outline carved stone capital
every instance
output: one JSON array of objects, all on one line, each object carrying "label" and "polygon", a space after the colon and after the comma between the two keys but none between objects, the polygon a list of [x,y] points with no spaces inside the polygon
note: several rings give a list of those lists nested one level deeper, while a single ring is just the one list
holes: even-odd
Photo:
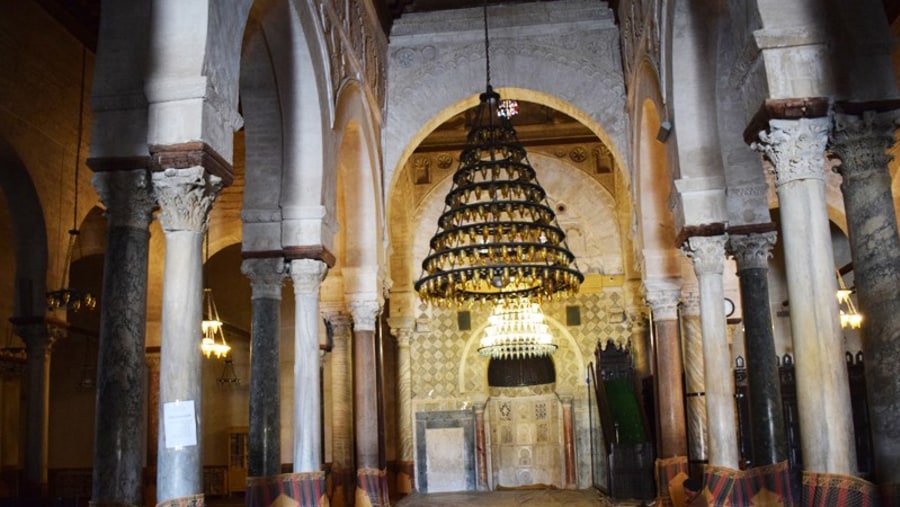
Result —
[{"label": "carved stone capital", "polygon": [[829,146],[831,152],[840,158],[841,164],[835,169],[845,178],[872,171],[885,172],[892,157],[887,151],[894,145],[894,133],[900,112],[896,110],[883,113],[865,112],[861,115],[845,114],[834,114],[834,126]]},{"label": "carved stone capital", "polygon": [[698,276],[713,274],[721,275],[724,271],[725,249],[725,244],[728,237],[724,236],[696,236],[689,238],[686,243],[682,246],[682,252],[693,261],[695,272]]},{"label": "carved stone capital", "polygon": [[777,188],[794,180],[815,179],[824,181],[826,165],[824,155],[831,124],[830,117],[802,118],[794,120],[773,119],[769,121],[769,130],[759,132],[759,142],[754,142],[750,147],[763,153],[772,164]]},{"label": "carved stone capital", "polygon": [[156,196],[159,202],[161,210],[160,220],[165,232],[188,231],[203,233],[207,230],[209,213],[212,204],[222,187],[222,179],[206,172],[201,165],[183,169],[169,169],[151,174]]},{"label": "carved stone capital", "polygon": [[681,295],[682,311],[684,315],[691,316],[700,316],[700,302],[699,285],[695,283],[691,283],[689,284],[685,284],[682,288]]},{"label": "carved stone capital", "polygon": [[380,303],[376,300],[361,300],[357,301],[351,301],[348,306],[353,319],[355,329],[361,331],[374,331],[376,326],[377,319],[381,309]]},{"label": "carved stone capital", "polygon": [[321,284],[327,274],[328,268],[324,262],[311,259],[295,259],[290,262],[290,273],[293,283],[295,294],[310,293],[318,293]]},{"label": "carved stone capital", "polygon": [[648,282],[645,282],[645,298],[648,306],[650,306],[654,320],[673,320],[677,319],[677,309],[681,294],[681,290],[679,286],[673,283],[659,282]]},{"label": "carved stone capital", "polygon": [[772,249],[776,242],[777,238],[777,234],[774,230],[770,232],[760,233],[745,235],[730,235],[728,241],[728,248],[729,252],[736,260],[738,271],[746,269],[763,268],[767,268],[768,264],[768,259],[772,257]]},{"label": "carved stone capital", "polygon": [[252,298],[281,299],[281,290],[284,280],[288,275],[288,268],[283,258],[261,258],[257,259],[246,259],[242,261],[241,268],[242,273],[250,279],[252,291]]},{"label": "carved stone capital", "polygon": [[402,327],[398,328],[392,328],[391,332],[395,339],[398,348],[404,348],[408,349],[410,345],[410,341],[413,334],[413,329],[410,327]]},{"label": "carved stone capital", "polygon": [[349,336],[352,326],[351,315],[344,309],[343,305],[339,306],[327,307],[321,304],[320,309],[324,319],[333,332],[334,336]]},{"label": "carved stone capital", "polygon": [[92,183],[106,209],[105,213],[110,227],[129,227],[143,230],[147,229],[152,219],[152,213],[157,204],[152,181],[148,169],[96,173],[92,178]]},{"label": "carved stone capital", "polygon": [[65,328],[54,325],[48,322],[42,317],[30,318],[14,318],[11,319],[15,332],[15,334],[19,336],[25,344],[28,355],[31,356],[41,351],[49,352],[53,344],[56,340],[65,336]]}]

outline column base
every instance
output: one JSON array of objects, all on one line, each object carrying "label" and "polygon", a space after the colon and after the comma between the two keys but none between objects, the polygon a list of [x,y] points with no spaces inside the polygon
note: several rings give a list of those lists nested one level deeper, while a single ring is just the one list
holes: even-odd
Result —
[{"label": "column base", "polygon": [[332,487],[331,492],[331,507],[347,507],[352,506],[355,495],[356,485],[355,470],[351,468],[333,468],[331,474]]},{"label": "column base", "polygon": [[246,507],[268,507],[279,504],[282,497],[286,497],[294,501],[298,507],[330,507],[330,503],[326,494],[325,473],[321,471],[317,472],[294,473],[265,477],[252,477],[247,480]]},{"label": "column base", "polygon": [[[702,492],[709,506],[766,505],[777,505],[787,507],[798,505],[791,487],[790,469],[788,460],[775,464],[743,470],[738,470],[722,467],[707,466],[704,471],[704,486]],[[832,505],[845,505],[843,504],[828,504]]]},{"label": "column base", "polygon": [[139,507],[139,504],[135,504],[126,502],[106,502],[100,501],[102,502],[89,501],[89,507]]},{"label": "column base", "polygon": [[412,493],[414,489],[413,487],[414,481],[414,462],[404,461],[397,463],[396,485],[398,494],[405,495]]},{"label": "column base", "polygon": [[882,484],[878,486],[878,491],[882,506],[887,507],[900,506],[900,483],[895,483],[891,484]]},{"label": "column base", "polygon": [[681,489],[681,483],[689,477],[688,456],[676,456],[671,458],[657,459],[655,463],[655,477],[657,489],[656,505],[662,507],[670,507],[674,505],[673,501],[673,497],[682,498]]},{"label": "column base", "polygon": [[[858,506],[872,506],[879,505],[877,499],[877,491],[875,485],[857,477],[835,474],[815,472],[802,472],[801,505],[812,507],[820,506],[824,507],[837,505]],[[897,504],[883,503],[881,505],[895,505]]]},{"label": "column base", "polygon": [[386,470],[365,468],[357,470],[357,486],[355,498],[356,502],[356,507],[390,507],[389,495],[386,474]]},{"label": "column base", "polygon": [[156,504],[156,507],[203,507],[205,504],[204,494],[199,494],[186,497],[182,497],[168,500]]}]

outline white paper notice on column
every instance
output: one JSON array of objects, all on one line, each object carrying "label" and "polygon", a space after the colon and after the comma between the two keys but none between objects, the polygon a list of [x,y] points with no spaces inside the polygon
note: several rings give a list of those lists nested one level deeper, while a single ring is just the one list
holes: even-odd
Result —
[{"label": "white paper notice on column", "polygon": [[165,441],[166,448],[173,449],[197,445],[196,424],[195,408],[193,399],[182,401],[166,402],[163,406]]}]

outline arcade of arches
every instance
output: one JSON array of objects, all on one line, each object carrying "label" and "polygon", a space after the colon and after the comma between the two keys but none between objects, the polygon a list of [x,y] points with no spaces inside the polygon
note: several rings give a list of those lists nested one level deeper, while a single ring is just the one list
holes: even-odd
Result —
[{"label": "arcade of arches", "polygon": [[[101,506],[200,505],[242,495],[247,505],[387,506],[410,494],[520,489],[597,490],[613,498],[681,505],[681,481],[699,479],[708,505],[842,505],[836,497],[900,506],[900,254],[897,221],[900,188],[891,156],[900,109],[894,40],[900,33],[900,2],[607,0],[444,2],[437,0],[24,0],[0,5],[0,231],[0,315],[6,324],[0,335],[0,506],[52,498]],[[492,363],[477,351],[491,308],[425,304],[414,289],[485,79],[484,11],[490,24],[491,81],[502,96],[520,101],[514,124],[585,279],[577,295],[544,302],[543,311],[558,348],[548,359]],[[212,290],[231,351],[224,357],[205,357],[199,348],[204,286]],[[48,309],[45,293],[67,285],[97,295],[96,309]],[[850,301],[864,317],[860,328],[840,326],[849,306],[834,297],[841,284],[853,290]]]}]

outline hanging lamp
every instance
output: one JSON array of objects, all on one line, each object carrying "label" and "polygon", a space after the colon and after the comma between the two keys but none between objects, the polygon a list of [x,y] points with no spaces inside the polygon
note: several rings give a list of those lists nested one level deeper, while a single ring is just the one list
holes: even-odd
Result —
[{"label": "hanging lamp", "polygon": [[79,233],[78,226],[78,202],[80,157],[83,129],[84,95],[86,84],[86,67],[85,48],[82,52],[81,79],[77,133],[77,140],[74,170],[74,191],[72,227],[68,232],[68,241],[60,288],[46,293],[47,306],[49,311],[64,310],[78,311],[82,309],[92,310],[96,305],[96,297],[89,292],[70,287],[70,268],[73,261],[74,251]]},{"label": "hanging lamp", "polygon": [[839,286],[836,295],[839,305],[839,312],[840,324],[842,328],[850,328],[857,329],[861,327],[863,316],[857,310],[851,298],[853,290],[846,287],[842,277],[840,271],[836,271]]},{"label": "hanging lamp", "polygon": [[504,301],[495,305],[492,314],[488,319],[489,324],[485,329],[480,342],[479,353],[483,356],[498,359],[522,359],[553,354],[558,349],[545,321],[539,304],[522,299]]},{"label": "hanging lamp", "polygon": [[[203,291],[203,318],[201,324],[202,337],[201,340],[201,350],[208,359],[214,354],[218,359],[228,355],[231,348],[227,343],[224,336],[223,323],[219,316],[211,288],[205,287]],[[205,241],[206,245],[206,250],[205,255],[206,259],[205,264],[208,263],[209,255],[209,234],[207,229]]]},{"label": "hanging lamp", "polygon": [[465,145],[459,156],[460,162],[445,200],[444,210],[438,220],[437,231],[431,239],[429,253],[422,263],[423,271],[414,288],[425,301],[454,304],[526,299],[538,302],[551,299],[557,294],[568,295],[576,293],[584,278],[565,240],[565,234],[558,224],[554,210],[548,205],[546,193],[539,183],[510,119],[517,111],[517,102],[503,99],[491,87],[487,8],[484,4],[484,19],[486,63],[486,90],[481,95]]}]

